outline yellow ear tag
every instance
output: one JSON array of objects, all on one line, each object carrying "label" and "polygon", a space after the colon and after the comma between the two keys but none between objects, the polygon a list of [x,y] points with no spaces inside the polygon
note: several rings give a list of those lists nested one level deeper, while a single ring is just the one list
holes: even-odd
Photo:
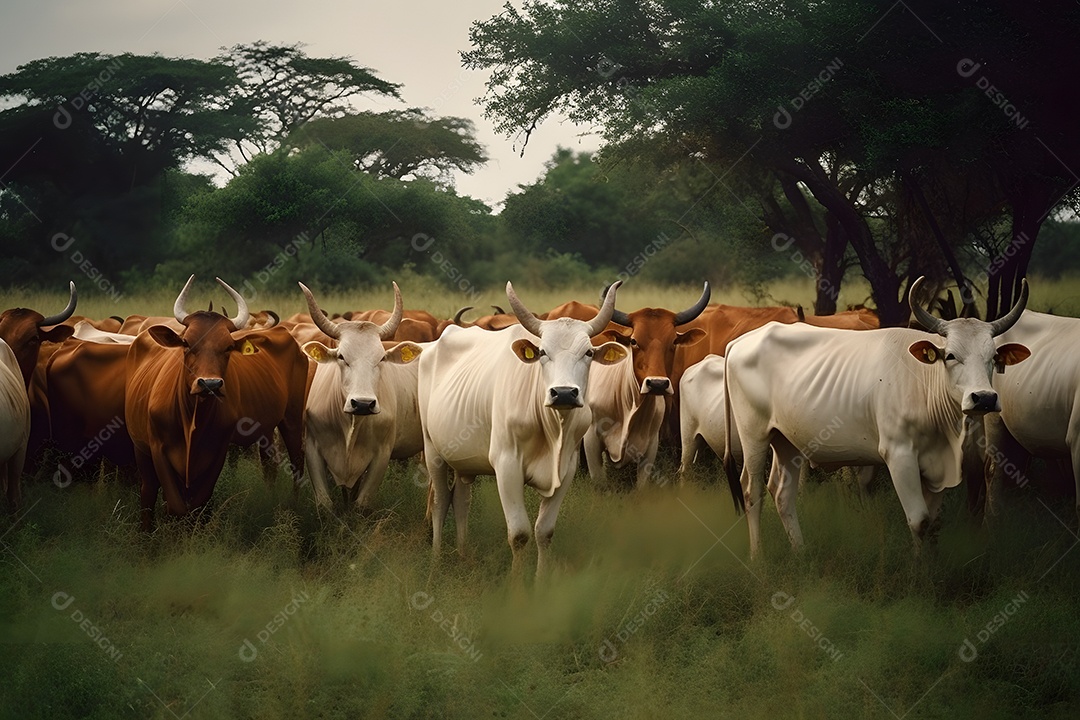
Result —
[{"label": "yellow ear tag", "polygon": [[530,347],[526,347],[524,351],[525,358],[530,360],[534,358],[535,354],[534,350]]},{"label": "yellow ear tag", "polygon": [[927,348],[925,351],[925,356],[929,363],[935,362],[937,358],[936,350],[932,348]]},{"label": "yellow ear tag", "polygon": [[615,362],[619,357],[619,352],[612,348],[608,348],[605,354],[604,359],[609,362]]},{"label": "yellow ear tag", "polygon": [[406,363],[410,362],[416,355],[415,351],[409,346],[402,346],[400,349],[400,356],[402,361]]},{"label": "yellow ear tag", "polygon": [[251,355],[256,353],[257,351],[255,347],[250,340],[245,340],[243,345],[241,351],[243,355]]}]

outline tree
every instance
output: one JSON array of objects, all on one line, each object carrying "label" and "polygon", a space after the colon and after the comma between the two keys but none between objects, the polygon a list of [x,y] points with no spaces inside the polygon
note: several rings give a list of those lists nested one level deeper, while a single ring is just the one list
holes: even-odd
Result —
[{"label": "tree", "polygon": [[[946,251],[994,214],[992,198],[968,215],[971,225],[952,238],[934,232],[934,208],[956,203],[962,190],[948,176],[958,165],[976,169],[980,193],[997,193],[997,203],[1010,205],[1014,224],[1034,240],[1034,208],[1050,209],[1049,195],[1066,190],[1075,179],[1045,153],[1035,154],[1027,137],[957,70],[959,47],[981,50],[997,44],[1018,75],[1045,64],[1049,48],[1075,51],[1066,28],[1075,27],[1076,8],[1064,10],[1071,23],[1046,8],[982,8],[964,11],[901,4],[882,27],[882,7],[867,0],[843,3],[633,2],[532,1],[472,26],[472,50],[461,54],[466,67],[492,71],[483,103],[500,131],[528,138],[542,120],[557,111],[577,122],[600,126],[608,143],[601,155],[679,157],[716,167],[717,182],[760,193],[763,220],[780,225],[797,223],[810,238],[821,285],[831,283],[844,248],[851,245],[870,284],[884,325],[898,325],[907,320],[903,276],[927,269],[928,258],[898,232],[919,220],[941,252],[936,266],[950,267]],[[1030,96],[1034,108],[1051,105],[1061,76],[1043,75],[1042,90]],[[956,34],[952,44],[944,45],[924,18]],[[1019,15],[1029,35],[1006,42]],[[763,187],[789,205],[786,221]],[[1055,28],[1032,43],[1032,35],[1042,28]],[[943,188],[940,197],[929,198],[927,187]],[[1025,162],[1008,162],[1013,153],[1022,153]],[[810,197],[821,212],[801,206]]]},{"label": "tree", "polygon": [[[291,134],[306,123],[318,118],[341,117],[352,110],[351,101],[365,94],[375,94],[399,99],[399,85],[382,80],[370,69],[359,66],[351,57],[313,58],[304,53],[302,44],[274,45],[259,41],[248,45],[237,45],[221,54],[216,61],[234,72],[240,81],[235,89],[236,96],[249,108],[258,125],[256,132],[236,140],[235,148],[246,162],[252,154],[245,149],[242,140],[246,141],[259,152],[266,153],[273,151]],[[227,163],[219,159],[219,164],[233,172]]]},{"label": "tree", "polygon": [[336,117],[317,118],[297,128],[285,143],[294,147],[322,146],[331,150],[347,150],[357,168],[374,176],[404,179],[423,177],[452,186],[452,171],[471,172],[488,160],[483,148],[475,139],[475,126],[469,119],[454,117],[430,117],[421,108],[379,113],[360,112]]}]

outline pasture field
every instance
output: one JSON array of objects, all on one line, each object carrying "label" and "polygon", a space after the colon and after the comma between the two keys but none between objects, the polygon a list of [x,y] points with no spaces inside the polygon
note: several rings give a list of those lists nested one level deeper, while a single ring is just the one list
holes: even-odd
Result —
[{"label": "pasture field", "polygon": [[[867,500],[838,477],[803,488],[800,508],[808,549],[793,555],[770,500],[763,517],[763,559],[748,564],[745,522],[737,518],[714,463],[688,481],[627,493],[617,475],[601,488],[580,473],[564,504],[554,542],[555,571],[545,582],[516,584],[508,577],[511,556],[494,480],[481,477],[474,493],[468,554],[461,559],[450,549],[434,564],[416,463],[392,467],[372,516],[317,513],[307,486],[294,498],[283,473],[276,487],[265,486],[254,459],[244,456],[220,479],[210,511],[198,521],[163,521],[151,537],[138,531],[137,490],[114,477],[58,488],[46,465],[25,489],[25,513],[0,521],[0,675],[0,715],[6,718],[387,718],[924,717],[961,718],[1074,717],[1080,706],[1080,625],[1075,598],[1080,572],[1071,499],[1029,487],[1010,493],[1007,515],[990,534],[967,518],[962,488],[948,492],[940,538],[916,560],[898,500],[882,476]],[[670,457],[659,477],[673,480]]]},{"label": "pasture field", "polygon": [[[467,321],[491,312],[490,303],[509,309],[504,286],[489,288],[477,294],[448,289],[433,278],[404,271],[386,278],[385,286],[364,288],[355,292],[320,292],[318,288],[312,288],[321,306],[329,312],[376,308],[391,309],[393,304],[391,281],[398,281],[406,308],[427,310],[439,317],[451,317],[461,307],[469,305],[478,308],[464,316]],[[79,291],[77,314],[97,319],[115,315],[125,317],[130,314],[171,316],[173,304],[183,284],[151,292],[114,298],[103,294],[89,281],[73,271],[72,277]],[[812,313],[814,290],[811,279],[795,277],[773,282],[763,287],[760,299],[740,286],[712,287],[711,302],[735,305],[801,304]],[[643,283],[631,278],[619,290],[618,308],[628,311],[647,306],[678,310],[689,306],[700,296],[702,285],[696,282],[681,286],[661,286]],[[1067,277],[1054,280],[1031,278],[1030,309],[1080,317],[1080,277]],[[539,313],[572,299],[597,304],[602,284],[551,289],[540,289],[515,281],[515,291],[531,309]],[[283,318],[296,312],[307,312],[307,306],[298,287],[294,293],[276,294],[249,290],[240,278],[222,277],[247,298],[252,310],[275,309]],[[63,308],[68,300],[66,285],[51,292],[29,291],[18,288],[0,288],[0,308],[29,307],[51,313]],[[199,277],[193,287],[191,307],[203,307],[212,300],[217,308],[223,301],[231,313],[235,308],[225,292],[210,277]],[[868,284],[861,277],[846,279],[839,296],[838,309],[867,301],[870,293]]]}]

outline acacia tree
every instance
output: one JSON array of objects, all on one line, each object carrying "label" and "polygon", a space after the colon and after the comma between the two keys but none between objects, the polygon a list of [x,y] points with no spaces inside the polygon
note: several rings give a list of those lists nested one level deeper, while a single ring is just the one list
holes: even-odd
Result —
[{"label": "acacia tree", "polygon": [[[957,73],[958,52],[977,34],[980,48],[1008,35],[1010,18],[993,9],[967,11],[958,18],[948,9],[932,14],[956,35],[946,45],[907,4],[883,23],[881,5],[866,0],[844,3],[653,2],[533,1],[472,26],[472,50],[461,54],[467,67],[492,71],[484,106],[501,131],[528,137],[545,117],[560,111],[579,123],[600,125],[608,144],[604,152],[676,156],[713,165],[719,179],[771,177],[788,207],[786,223],[802,226],[803,241],[818,247],[818,270],[831,286],[844,247],[851,245],[869,282],[884,325],[902,324],[907,318],[904,276],[925,269],[925,255],[898,246],[897,218],[911,225],[917,214],[900,215],[895,205],[905,188],[929,227],[934,205],[925,189],[948,179],[928,158],[948,158],[945,168],[964,163],[989,165],[981,191],[997,190],[1002,201],[1011,204],[1013,217],[1037,232],[1026,219],[1051,188],[1060,189],[1063,172],[1036,161],[1045,183],[1034,169],[1006,163],[1012,147],[1033,157],[1007,119],[978,96],[980,88]],[[781,225],[782,213],[765,195],[763,219]],[[949,238],[942,232],[929,235],[943,251],[968,233]],[[803,199],[812,198],[822,212],[808,212]],[[1026,57],[1017,52],[1011,59],[1022,67]],[[983,214],[972,212],[972,222],[983,222]]]}]

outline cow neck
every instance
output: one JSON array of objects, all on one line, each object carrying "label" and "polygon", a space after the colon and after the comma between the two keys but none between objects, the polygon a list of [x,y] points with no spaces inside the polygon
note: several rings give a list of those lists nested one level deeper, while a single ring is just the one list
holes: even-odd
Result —
[{"label": "cow neck", "polygon": [[963,449],[967,428],[962,411],[951,394],[944,362],[927,366],[923,369],[927,374],[926,410],[933,426],[940,432],[950,449],[949,460],[945,465],[941,480],[941,487],[953,487],[959,484],[962,476]]}]

